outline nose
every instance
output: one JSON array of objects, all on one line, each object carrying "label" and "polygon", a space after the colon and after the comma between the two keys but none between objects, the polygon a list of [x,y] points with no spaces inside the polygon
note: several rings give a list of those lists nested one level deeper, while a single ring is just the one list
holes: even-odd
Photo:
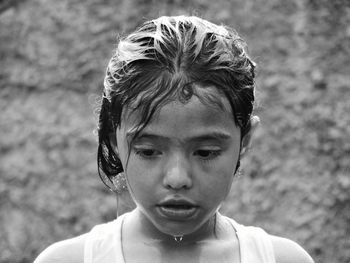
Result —
[{"label": "nose", "polygon": [[165,167],[164,175],[163,179],[163,183],[166,188],[176,190],[184,189],[188,189],[192,187],[192,184],[191,167],[186,157],[181,155],[182,154],[175,154],[168,158],[169,159]]}]

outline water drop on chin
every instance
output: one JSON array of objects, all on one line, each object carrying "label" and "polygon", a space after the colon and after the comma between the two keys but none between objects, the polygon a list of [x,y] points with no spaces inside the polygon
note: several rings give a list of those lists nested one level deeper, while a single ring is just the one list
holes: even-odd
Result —
[{"label": "water drop on chin", "polygon": [[181,242],[183,238],[183,236],[174,236],[174,240],[177,242]]}]

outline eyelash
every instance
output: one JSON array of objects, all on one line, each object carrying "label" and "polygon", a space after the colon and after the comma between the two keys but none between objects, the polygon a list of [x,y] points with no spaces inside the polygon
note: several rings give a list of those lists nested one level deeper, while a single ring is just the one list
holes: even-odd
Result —
[{"label": "eyelash", "polygon": [[[199,155],[201,160],[205,161],[209,161],[217,157],[221,154],[221,150],[198,150],[194,152],[194,155]],[[200,151],[203,155],[203,153],[209,154],[206,156],[200,156]]]},{"label": "eyelash", "polygon": [[[139,149],[135,148],[134,150],[136,155],[141,156],[141,157],[146,159],[150,159],[154,158],[160,154],[161,154],[161,152],[154,149],[149,149],[147,148],[143,149]],[[151,154],[146,154],[147,152]]]},{"label": "eyelash", "polygon": [[[198,156],[202,161],[210,161],[210,160],[214,159],[220,155],[222,151],[220,150],[212,150],[198,149],[200,150],[196,150],[193,154],[194,156]],[[143,148],[135,148],[134,150],[136,155],[137,155],[145,159],[152,159],[162,154],[160,151],[154,149],[148,148],[150,149],[146,148],[142,149]]]}]

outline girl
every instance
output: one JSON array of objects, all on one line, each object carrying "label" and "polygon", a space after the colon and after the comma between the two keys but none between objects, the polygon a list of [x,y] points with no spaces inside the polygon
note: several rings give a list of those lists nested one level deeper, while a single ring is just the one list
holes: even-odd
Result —
[{"label": "girl", "polygon": [[243,226],[217,212],[228,194],[234,177],[240,166],[240,160],[249,148],[252,135],[259,122],[259,117],[253,116],[255,64],[246,53],[243,40],[230,28],[216,25],[196,17],[162,17],[145,23],[137,30],[119,42],[117,49],[108,66],[104,84],[105,88],[100,112],[98,162],[100,175],[105,184],[118,193],[128,190],[137,207],[132,212],[124,214],[111,222],[96,226],[88,233],[75,238],[59,242],[49,247],[37,258],[36,263],[63,262],[107,263],[160,262],[215,262],[246,263],[306,263],[313,262],[309,255],[298,245],[290,240],[270,235],[260,228]]}]

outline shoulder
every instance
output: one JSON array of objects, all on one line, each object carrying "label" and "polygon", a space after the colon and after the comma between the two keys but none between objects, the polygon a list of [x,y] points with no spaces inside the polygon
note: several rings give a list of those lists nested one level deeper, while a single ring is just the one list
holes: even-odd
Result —
[{"label": "shoulder", "polygon": [[41,253],[39,255],[33,263],[71,263],[84,263],[84,247],[86,236],[86,234],[73,238],[65,240],[52,244]]},{"label": "shoulder", "polygon": [[309,254],[299,245],[295,242],[291,240],[284,238],[271,235],[270,235],[273,247],[275,253],[276,263],[314,263],[314,262]]}]

